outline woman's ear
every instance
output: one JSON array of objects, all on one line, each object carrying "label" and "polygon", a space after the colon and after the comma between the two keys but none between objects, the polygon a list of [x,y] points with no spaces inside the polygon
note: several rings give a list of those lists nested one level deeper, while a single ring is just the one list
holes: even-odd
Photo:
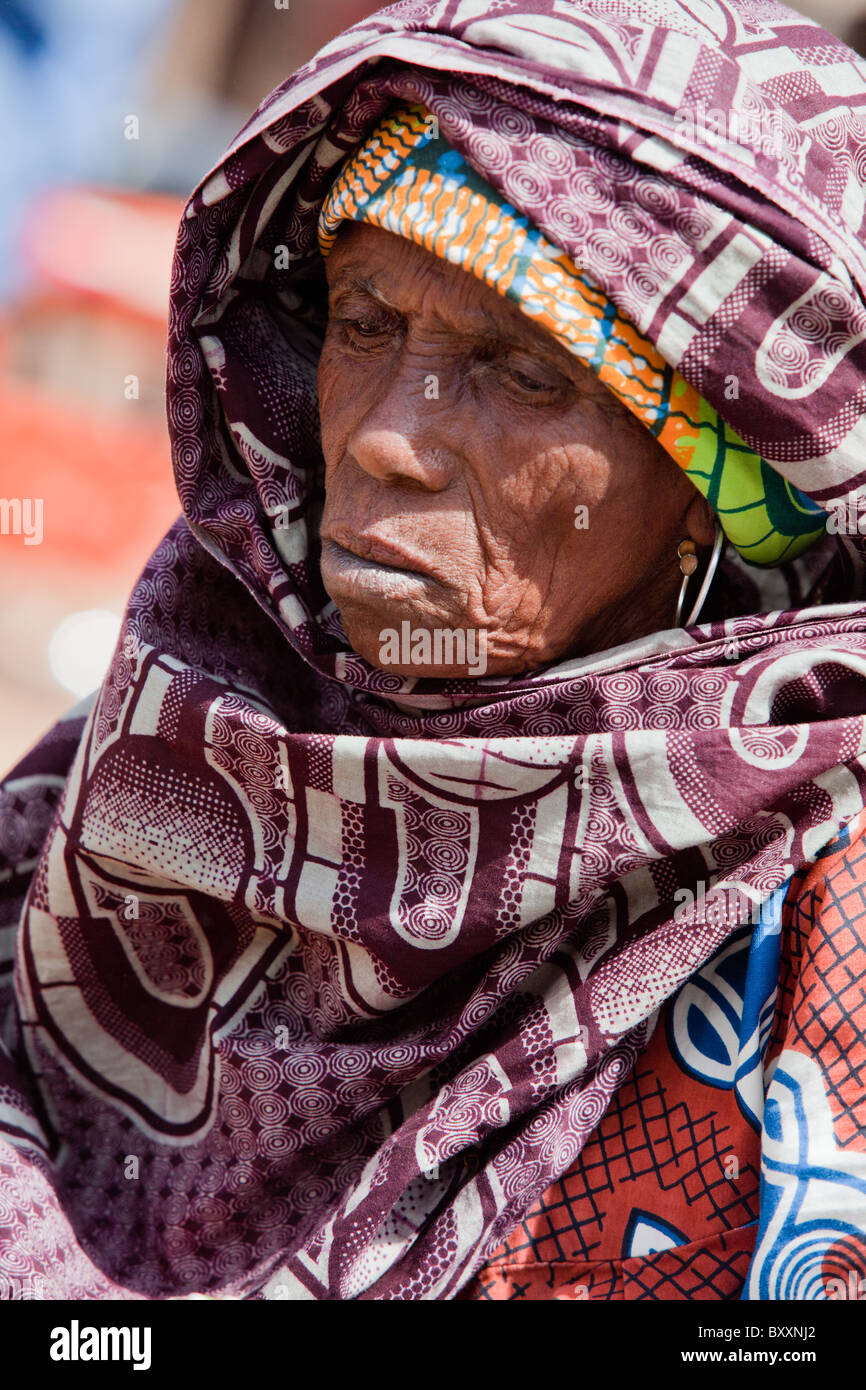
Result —
[{"label": "woman's ear", "polygon": [[686,534],[699,546],[709,546],[713,544],[716,533],[716,514],[704,496],[696,491],[695,495],[688,508],[684,518]]}]

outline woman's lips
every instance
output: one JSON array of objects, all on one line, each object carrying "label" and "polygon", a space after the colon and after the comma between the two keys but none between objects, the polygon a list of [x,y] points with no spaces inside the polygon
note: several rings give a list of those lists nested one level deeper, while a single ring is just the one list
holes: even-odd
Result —
[{"label": "woman's lips", "polygon": [[396,548],[372,538],[352,537],[352,549],[330,537],[322,539],[322,557],[321,566],[326,586],[330,589],[335,582],[342,587],[380,591],[385,588],[391,591],[413,589],[436,582],[435,578],[421,569],[419,561]]},{"label": "woman's lips", "polygon": [[359,559],[366,560],[395,569],[423,573],[427,571],[427,566],[419,559],[393,542],[371,535],[359,535],[336,527],[324,534],[323,539],[336,545],[339,549],[348,553]]}]

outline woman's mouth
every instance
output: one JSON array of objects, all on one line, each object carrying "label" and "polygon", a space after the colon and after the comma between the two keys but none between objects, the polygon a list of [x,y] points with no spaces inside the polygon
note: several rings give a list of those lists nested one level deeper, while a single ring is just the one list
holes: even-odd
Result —
[{"label": "woman's mouth", "polygon": [[431,575],[416,567],[420,562],[396,548],[371,538],[353,538],[352,545],[364,550],[361,554],[329,537],[322,540],[321,572],[325,586],[332,595],[335,588],[354,591],[364,590],[377,592],[404,593],[438,582]]}]

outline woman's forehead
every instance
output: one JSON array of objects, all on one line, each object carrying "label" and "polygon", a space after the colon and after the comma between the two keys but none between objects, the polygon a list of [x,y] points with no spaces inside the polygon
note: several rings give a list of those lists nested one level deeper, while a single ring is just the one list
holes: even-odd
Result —
[{"label": "woman's forehead", "polygon": [[326,262],[329,286],[333,295],[355,293],[370,297],[385,308],[405,315],[423,307],[426,314],[462,331],[485,337],[495,336],[529,346],[570,367],[575,360],[543,330],[532,323],[515,304],[458,265],[453,264],[409,240],[368,224],[347,223]]}]

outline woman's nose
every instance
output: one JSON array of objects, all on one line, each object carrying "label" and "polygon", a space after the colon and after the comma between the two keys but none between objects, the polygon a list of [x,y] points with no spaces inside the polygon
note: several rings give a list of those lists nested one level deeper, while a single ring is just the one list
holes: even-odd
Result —
[{"label": "woman's nose", "polygon": [[439,376],[429,368],[429,360],[418,368],[396,372],[383,384],[375,402],[355,427],[348,441],[348,453],[367,474],[391,486],[417,487],[426,491],[442,491],[454,480],[459,464],[454,429],[453,413],[439,395]]}]

